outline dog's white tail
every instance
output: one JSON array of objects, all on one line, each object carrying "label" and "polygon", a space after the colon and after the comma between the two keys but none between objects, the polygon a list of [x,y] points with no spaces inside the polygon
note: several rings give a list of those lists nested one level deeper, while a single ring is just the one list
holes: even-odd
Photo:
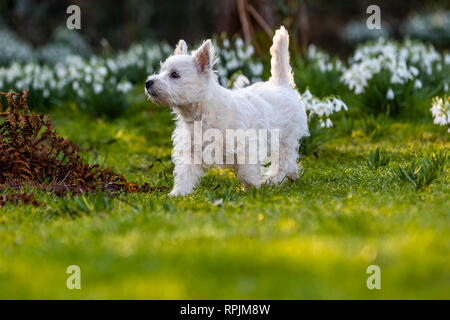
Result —
[{"label": "dog's white tail", "polygon": [[292,71],[289,60],[289,35],[287,31],[283,25],[275,33],[273,39],[273,43],[270,49],[271,59],[271,76],[270,81],[277,85],[288,85],[295,89],[295,85],[293,77]]}]

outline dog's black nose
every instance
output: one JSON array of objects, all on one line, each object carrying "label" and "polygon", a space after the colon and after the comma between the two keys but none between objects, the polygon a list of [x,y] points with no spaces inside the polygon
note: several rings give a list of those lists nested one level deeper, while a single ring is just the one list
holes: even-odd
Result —
[{"label": "dog's black nose", "polygon": [[146,89],[148,89],[152,87],[154,83],[154,82],[155,81],[150,79],[146,81],[145,86],[146,84]]}]

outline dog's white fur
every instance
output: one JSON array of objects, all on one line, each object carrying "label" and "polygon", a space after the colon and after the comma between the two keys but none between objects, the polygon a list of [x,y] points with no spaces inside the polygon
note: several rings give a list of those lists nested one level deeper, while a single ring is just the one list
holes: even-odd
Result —
[{"label": "dog's white fur", "polygon": [[[237,176],[244,185],[258,187],[265,183],[279,183],[286,177],[293,179],[298,178],[298,168],[297,164],[300,139],[308,134],[307,117],[299,94],[295,87],[292,71],[289,62],[289,35],[283,26],[276,31],[270,51],[271,55],[271,78],[266,82],[260,82],[244,88],[230,90],[220,86],[213,69],[215,60],[213,46],[210,40],[205,41],[192,55],[188,54],[186,43],[180,40],[173,54],[163,63],[159,74],[149,76],[148,80],[153,80],[152,88],[146,88],[146,93],[154,103],[171,106],[176,116],[176,127],[172,136],[174,147],[172,158],[175,165],[174,174],[174,186],[170,196],[187,195],[193,191],[206,167],[201,164],[190,164],[189,159],[183,158],[187,131],[193,137],[193,121],[201,121],[203,130],[212,128],[220,130],[225,137],[225,129],[280,129],[279,165],[270,167],[266,177],[263,173],[263,163],[253,164],[238,164],[230,165],[237,171]],[[173,72],[179,76],[174,79]]]}]

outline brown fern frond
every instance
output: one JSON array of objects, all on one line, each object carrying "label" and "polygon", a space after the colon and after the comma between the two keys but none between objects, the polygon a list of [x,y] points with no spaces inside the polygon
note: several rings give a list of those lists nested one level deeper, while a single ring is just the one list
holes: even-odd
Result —
[{"label": "brown fern frond", "polygon": [[[0,95],[5,96],[8,103],[6,111],[0,113],[0,135],[0,192],[6,188],[19,189],[25,186],[33,186],[50,191],[59,196],[67,194],[73,195],[100,190],[110,192],[148,192],[165,190],[167,187],[152,187],[147,184],[141,186],[128,182],[124,176],[115,173],[109,169],[102,169],[96,165],[91,165],[83,161],[82,157],[78,154],[76,146],[69,140],[60,136],[55,129],[48,115],[35,114],[30,111],[26,101],[27,91],[2,93]],[[35,203],[23,194],[11,199],[21,199],[26,203]],[[3,195],[0,201],[8,201]]]}]

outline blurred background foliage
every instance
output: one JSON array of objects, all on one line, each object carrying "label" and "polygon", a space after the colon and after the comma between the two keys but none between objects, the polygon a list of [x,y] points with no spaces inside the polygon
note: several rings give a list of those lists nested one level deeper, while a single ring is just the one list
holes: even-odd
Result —
[{"label": "blurred background foliage", "polygon": [[[358,25],[364,25],[367,18],[366,9],[370,4],[378,4],[381,9],[383,32],[388,32],[391,37],[398,38],[406,33],[421,40],[434,41],[436,45],[449,47],[450,36],[439,34],[446,30],[448,34],[450,2],[445,0],[378,1],[367,0],[357,1],[340,0],[336,1],[326,0],[250,0],[246,1],[234,0],[192,0],[188,1],[180,0],[164,1],[148,0],[118,0],[113,2],[104,0],[89,1],[85,0],[0,0],[0,24],[14,32],[19,38],[24,39],[34,46],[43,46],[54,38],[54,30],[65,23],[67,17],[66,8],[73,3],[81,7],[82,15],[82,28],[78,33],[84,37],[90,46],[97,50],[103,45],[109,44],[112,48],[126,48],[133,43],[143,41],[166,41],[173,44],[181,37],[191,43],[224,32],[230,35],[239,33],[248,41],[252,41],[258,54],[258,48],[268,42],[268,30],[283,24],[288,27],[295,42],[303,46],[313,43],[321,47],[338,52],[346,52],[355,39],[368,40],[359,32]],[[418,15],[422,16],[428,12],[432,13],[438,9],[442,13],[438,16],[429,15],[420,21],[414,20]],[[433,32],[424,32],[423,23]],[[241,10],[241,4],[249,10]]]},{"label": "blurred background foliage", "polygon": [[[349,106],[349,112],[356,114],[362,109],[375,117],[365,122],[370,123],[380,115],[400,116],[405,113],[430,116],[431,97],[447,95],[450,84],[450,2],[441,0],[380,1],[278,0],[193,0],[189,1],[123,0],[114,1],[60,0],[0,0],[0,90],[30,90],[29,103],[32,108],[55,105],[62,106],[71,101],[98,116],[117,117],[131,105],[124,94],[142,85],[147,75],[157,71],[160,63],[173,51],[173,45],[181,38],[188,42],[190,50],[196,48],[203,39],[212,38],[219,58],[216,67],[220,83],[232,88],[246,76],[250,84],[270,77],[269,47],[272,43],[273,30],[282,24],[289,30],[291,41],[291,59],[297,88],[319,98],[338,96]],[[67,8],[74,4],[81,8],[81,30],[69,30],[66,26]],[[367,8],[375,3],[381,9],[381,30],[370,30],[366,24],[368,17]],[[317,100],[314,104],[320,112],[325,102]],[[441,113],[434,112],[442,125]]]}]

